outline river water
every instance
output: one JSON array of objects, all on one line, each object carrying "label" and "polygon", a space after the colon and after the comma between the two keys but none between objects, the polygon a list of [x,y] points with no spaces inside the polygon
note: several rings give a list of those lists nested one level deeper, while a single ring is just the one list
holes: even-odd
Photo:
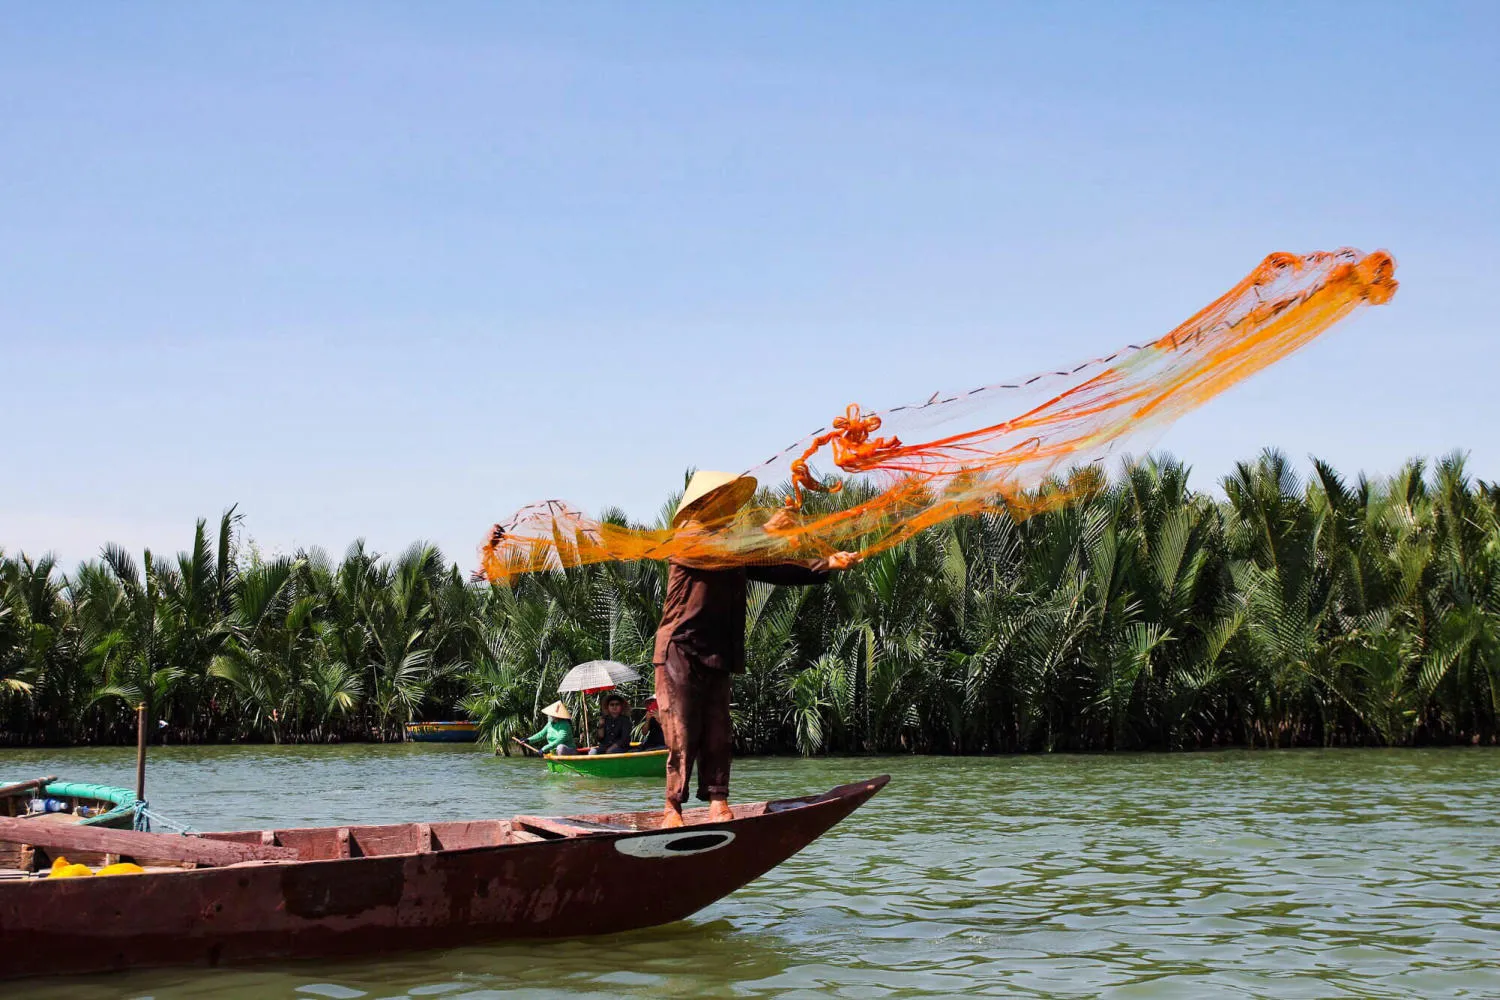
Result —
[{"label": "river water", "polygon": [[[888,789],[811,848],[751,886],[680,924],[607,937],[238,969],[150,971],[119,976],[0,984],[3,997],[353,1000],[357,998],[874,997],[1500,997],[1500,749],[1362,750],[987,758],[752,759],[736,762],[735,797],[746,800],[808,793],[884,771],[894,776]],[[496,758],[472,747],[402,746],[165,748],[153,750],[147,791],[154,810],[204,829],[427,820],[655,807],[661,790],[651,779],[607,782],[543,774],[533,760]],[[133,750],[0,751],[0,781],[45,774],[130,786],[133,782]]]}]

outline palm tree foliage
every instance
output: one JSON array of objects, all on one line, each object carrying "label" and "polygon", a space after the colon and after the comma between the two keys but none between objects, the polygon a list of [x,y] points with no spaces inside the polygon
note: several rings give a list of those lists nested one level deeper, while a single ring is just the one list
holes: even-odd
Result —
[{"label": "palm tree foliage", "polygon": [[[1046,487],[1058,501],[1025,521],[999,513],[950,522],[870,559],[818,589],[751,585],[747,611],[747,673],[736,678],[734,707],[739,748],[754,752],[916,751],[941,753],[1495,741],[1500,734],[1500,488],[1470,479],[1460,456],[1409,464],[1387,479],[1347,481],[1321,461],[1303,478],[1282,455],[1269,450],[1224,478],[1219,496],[1191,490],[1184,466],[1164,456],[1127,464],[1112,481],[1091,469]],[[499,748],[532,728],[568,667],[595,657],[648,665],[666,577],[659,563],[608,564],[526,576],[509,586],[476,584],[424,542],[388,559],[356,542],[337,563],[319,549],[266,560],[239,547],[240,517],[231,509],[212,533],[199,521],[190,550],[170,560],[111,547],[67,575],[49,559],[0,555],[0,742],[21,743],[124,742],[134,738],[134,705],[144,702],[172,741],[399,739],[403,722],[467,714]],[[819,505],[857,503],[860,492],[813,498]]]}]

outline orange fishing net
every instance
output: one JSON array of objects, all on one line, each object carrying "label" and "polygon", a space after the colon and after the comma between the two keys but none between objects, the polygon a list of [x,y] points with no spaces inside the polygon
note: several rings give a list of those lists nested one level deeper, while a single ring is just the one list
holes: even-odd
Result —
[{"label": "orange fishing net", "polygon": [[[529,506],[495,528],[481,551],[481,575],[497,583],[524,572],[610,560],[685,558],[697,564],[733,565],[819,556],[843,549],[870,554],[890,547],[931,526],[960,515],[1005,509],[1019,519],[1067,500],[1072,491],[1055,486],[1057,475],[1109,456],[1126,438],[1151,432],[1314,339],[1360,304],[1386,303],[1397,288],[1390,254],[1345,250],[1304,255],[1273,253],[1240,283],[1161,339],[1061,370],[950,395],[935,394],[923,403],[871,413],[852,403],[828,426],[749,471],[763,488],[746,508],[702,524],[650,530],[591,519],[557,500]],[[828,462],[827,479],[813,465]]]}]

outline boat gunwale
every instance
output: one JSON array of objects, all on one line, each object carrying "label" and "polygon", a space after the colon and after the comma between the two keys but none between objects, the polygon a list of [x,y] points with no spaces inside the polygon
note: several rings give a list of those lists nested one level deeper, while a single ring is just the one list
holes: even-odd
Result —
[{"label": "boat gunwale", "polygon": [[649,750],[633,751],[609,754],[593,754],[584,750],[571,754],[562,754],[548,753],[543,755],[543,760],[564,762],[573,760],[577,758],[588,758],[592,760],[618,760],[628,758],[634,758],[665,755],[669,752],[669,748],[661,747]]}]

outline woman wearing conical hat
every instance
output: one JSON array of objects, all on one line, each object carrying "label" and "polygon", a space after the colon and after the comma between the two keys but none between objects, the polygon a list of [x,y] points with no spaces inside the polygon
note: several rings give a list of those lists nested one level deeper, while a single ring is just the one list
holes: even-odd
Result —
[{"label": "woman wearing conical hat", "polygon": [[[666,595],[653,658],[659,714],[669,750],[664,827],[682,826],[682,806],[695,765],[698,772],[697,798],[709,801],[709,822],[732,820],[728,802],[732,741],[730,709],[731,676],[744,671],[746,594],[748,580],[787,585],[812,585],[824,582],[831,571],[845,569],[859,560],[856,554],[841,551],[823,559],[743,566],[706,565],[679,558],[669,559]],[[676,532],[710,531],[730,517],[753,496],[757,484],[753,477],[701,470],[693,475],[671,523]]]},{"label": "woman wearing conical hat", "polygon": [[556,701],[542,710],[548,721],[541,730],[526,738],[524,742],[539,748],[540,753],[571,754],[576,751],[576,737],[570,710],[560,701]]}]

